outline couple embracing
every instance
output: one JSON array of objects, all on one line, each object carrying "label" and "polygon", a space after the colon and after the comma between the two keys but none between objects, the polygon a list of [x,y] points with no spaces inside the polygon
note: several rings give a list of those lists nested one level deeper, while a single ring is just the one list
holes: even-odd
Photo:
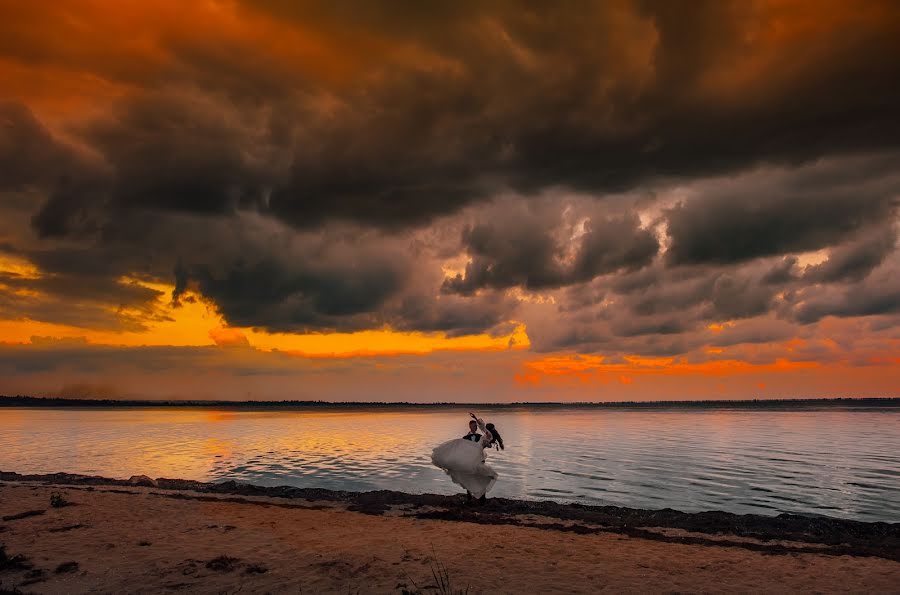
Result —
[{"label": "couple embracing", "polygon": [[493,487],[498,475],[486,462],[485,451],[492,446],[500,450],[504,449],[503,441],[496,427],[491,423],[485,424],[483,420],[470,413],[472,419],[469,423],[469,433],[462,438],[448,441],[433,449],[432,458],[433,464],[442,469],[451,477],[452,481],[466,489],[468,499],[476,498],[481,502],[486,501],[486,493]]}]

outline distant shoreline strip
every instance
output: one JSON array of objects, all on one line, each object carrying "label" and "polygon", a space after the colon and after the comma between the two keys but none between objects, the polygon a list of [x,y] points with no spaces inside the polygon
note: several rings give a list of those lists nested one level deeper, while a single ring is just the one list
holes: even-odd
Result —
[{"label": "distant shoreline strip", "polygon": [[750,410],[761,409],[767,410],[889,408],[900,408],[900,397],[869,397],[724,400],[627,401],[607,402],[542,402],[474,403],[442,402],[434,403],[396,402],[346,402],[285,400],[279,401],[169,400],[109,399],[82,399],[58,397],[0,396],[0,407],[53,408],[203,408],[253,410],[302,409],[438,409],[456,408],[503,409],[738,409]]}]

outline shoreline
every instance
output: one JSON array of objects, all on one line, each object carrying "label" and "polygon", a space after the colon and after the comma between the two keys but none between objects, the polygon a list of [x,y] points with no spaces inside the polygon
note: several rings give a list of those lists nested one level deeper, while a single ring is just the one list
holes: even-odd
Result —
[{"label": "shoreline", "polygon": [[569,409],[650,410],[703,410],[794,411],[900,409],[900,397],[862,397],[702,400],[580,402],[459,403],[455,402],[423,403],[409,402],[363,402],[271,400],[248,401],[196,400],[84,399],[60,397],[41,397],[0,395],[0,408],[138,409],[194,408],[198,409],[269,410],[350,410],[369,409],[380,410],[463,409],[506,410],[529,409],[546,410]]},{"label": "shoreline", "polygon": [[309,488],[274,487],[133,476],[127,480],[60,473],[33,476],[0,471],[0,593],[165,592],[218,593],[386,593],[418,595],[435,592],[436,576],[446,576],[456,592],[472,593],[691,592],[896,592],[900,581],[900,523],[850,521],[821,517],[738,515],[720,512],[691,513],[491,498],[485,505],[466,505],[463,496],[418,495],[392,491],[348,492]]},{"label": "shoreline", "polygon": [[[765,543],[788,541],[813,547],[817,552],[832,555],[872,556],[900,562],[900,522],[858,521],[820,515],[803,515],[784,513],[774,516],[729,513],[724,511],[684,512],[669,508],[649,509],[499,498],[491,498],[483,505],[467,504],[463,495],[414,494],[387,490],[360,492],[286,486],[269,487],[230,481],[214,483],[190,480],[136,476],[126,479],[63,473],[25,475],[0,470],[0,484],[8,482],[80,487],[154,487],[172,498],[181,498],[183,492],[220,497],[230,496],[324,503],[353,512],[378,516],[400,509],[412,518],[497,525],[515,525],[582,534],[614,533],[665,542],[705,544],[715,536],[726,535],[757,540],[762,543],[715,540],[715,545],[750,549],[771,553],[784,553],[809,551],[801,545],[790,548]],[[531,516],[554,520],[549,523],[529,523],[521,518]],[[659,529],[689,532],[692,536],[669,535]]]}]

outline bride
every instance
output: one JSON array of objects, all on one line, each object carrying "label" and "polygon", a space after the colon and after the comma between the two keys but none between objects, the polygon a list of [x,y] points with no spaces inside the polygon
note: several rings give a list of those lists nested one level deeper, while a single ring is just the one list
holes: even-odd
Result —
[{"label": "bride", "polygon": [[467,490],[467,499],[477,498],[482,502],[486,500],[485,494],[492,488],[498,476],[497,472],[485,463],[485,450],[493,445],[499,450],[504,449],[503,441],[495,426],[491,423],[485,424],[483,420],[470,413],[483,434],[477,442],[465,439],[453,439],[433,448],[432,463],[446,472],[454,482]]}]

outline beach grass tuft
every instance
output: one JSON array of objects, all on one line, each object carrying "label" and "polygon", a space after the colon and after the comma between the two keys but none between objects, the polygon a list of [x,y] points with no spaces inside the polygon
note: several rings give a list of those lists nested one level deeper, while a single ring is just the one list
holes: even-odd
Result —
[{"label": "beach grass tuft", "polygon": [[56,508],[60,508],[72,505],[72,503],[66,499],[64,495],[60,492],[52,492],[50,496],[50,503],[51,507]]},{"label": "beach grass tuft", "polygon": [[403,588],[402,595],[423,595],[426,590],[430,593],[436,593],[440,595],[468,595],[469,591],[469,586],[467,585],[463,588],[454,588],[449,570],[444,563],[440,560],[432,543],[432,549],[433,555],[429,563],[430,568],[434,584],[420,588],[416,582],[407,574],[407,577],[414,587],[414,590]]}]

